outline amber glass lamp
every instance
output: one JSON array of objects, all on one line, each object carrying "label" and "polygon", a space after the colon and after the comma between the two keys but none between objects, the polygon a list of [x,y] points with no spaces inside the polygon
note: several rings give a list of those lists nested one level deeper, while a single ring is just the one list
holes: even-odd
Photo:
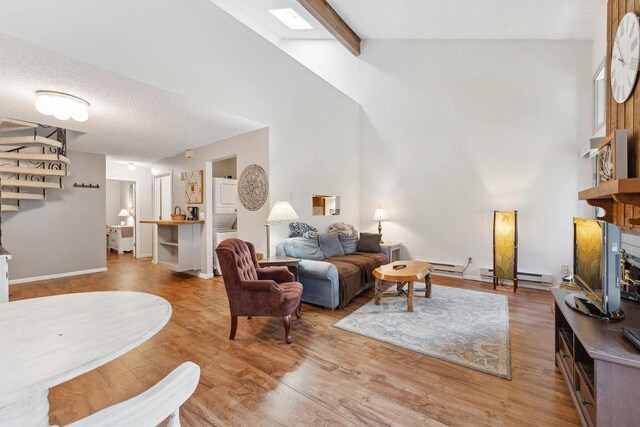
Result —
[{"label": "amber glass lamp", "polygon": [[517,277],[517,248],[518,244],[517,229],[517,211],[494,211],[493,232],[493,288],[495,289],[501,280],[513,280],[513,292],[516,293],[518,280]]}]

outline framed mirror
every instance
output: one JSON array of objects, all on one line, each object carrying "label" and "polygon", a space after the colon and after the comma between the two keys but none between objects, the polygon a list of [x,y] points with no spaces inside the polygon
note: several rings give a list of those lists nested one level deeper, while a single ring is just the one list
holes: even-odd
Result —
[{"label": "framed mirror", "polygon": [[334,216],[340,214],[340,196],[320,195],[312,195],[312,216]]}]

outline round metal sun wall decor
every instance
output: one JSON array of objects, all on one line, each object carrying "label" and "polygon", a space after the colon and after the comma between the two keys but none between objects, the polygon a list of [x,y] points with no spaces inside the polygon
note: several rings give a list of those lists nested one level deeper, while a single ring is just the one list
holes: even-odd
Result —
[{"label": "round metal sun wall decor", "polygon": [[250,211],[255,211],[261,208],[267,200],[269,189],[268,177],[264,169],[260,166],[255,164],[251,164],[244,169],[239,177],[238,186],[238,194],[240,201],[244,207]]}]

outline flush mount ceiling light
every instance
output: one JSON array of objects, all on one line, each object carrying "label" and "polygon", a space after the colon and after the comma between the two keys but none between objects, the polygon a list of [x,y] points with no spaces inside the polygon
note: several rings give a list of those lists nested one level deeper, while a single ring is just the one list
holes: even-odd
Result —
[{"label": "flush mount ceiling light", "polygon": [[64,93],[48,91],[37,91],[36,96],[35,108],[41,113],[45,115],[51,115],[60,120],[68,120],[71,118],[79,122],[85,122],[88,118],[88,113],[89,103],[77,97]]},{"label": "flush mount ceiling light", "polygon": [[130,162],[127,167],[129,171],[134,171],[136,168],[134,163]]},{"label": "flush mount ceiling light", "polygon": [[287,8],[283,9],[273,9],[268,11],[289,28],[293,30],[306,30],[314,28],[292,8]]}]

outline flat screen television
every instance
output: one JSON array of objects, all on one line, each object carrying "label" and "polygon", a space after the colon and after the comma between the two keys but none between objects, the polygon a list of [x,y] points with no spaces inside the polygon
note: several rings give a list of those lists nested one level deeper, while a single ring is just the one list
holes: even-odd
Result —
[{"label": "flat screen television", "polygon": [[621,235],[619,228],[613,224],[598,220],[578,218],[574,218],[573,267],[573,279],[576,285],[584,292],[584,296],[578,295],[569,296],[566,301],[569,306],[586,314],[611,320],[623,319],[624,315],[620,309],[620,257]]}]

